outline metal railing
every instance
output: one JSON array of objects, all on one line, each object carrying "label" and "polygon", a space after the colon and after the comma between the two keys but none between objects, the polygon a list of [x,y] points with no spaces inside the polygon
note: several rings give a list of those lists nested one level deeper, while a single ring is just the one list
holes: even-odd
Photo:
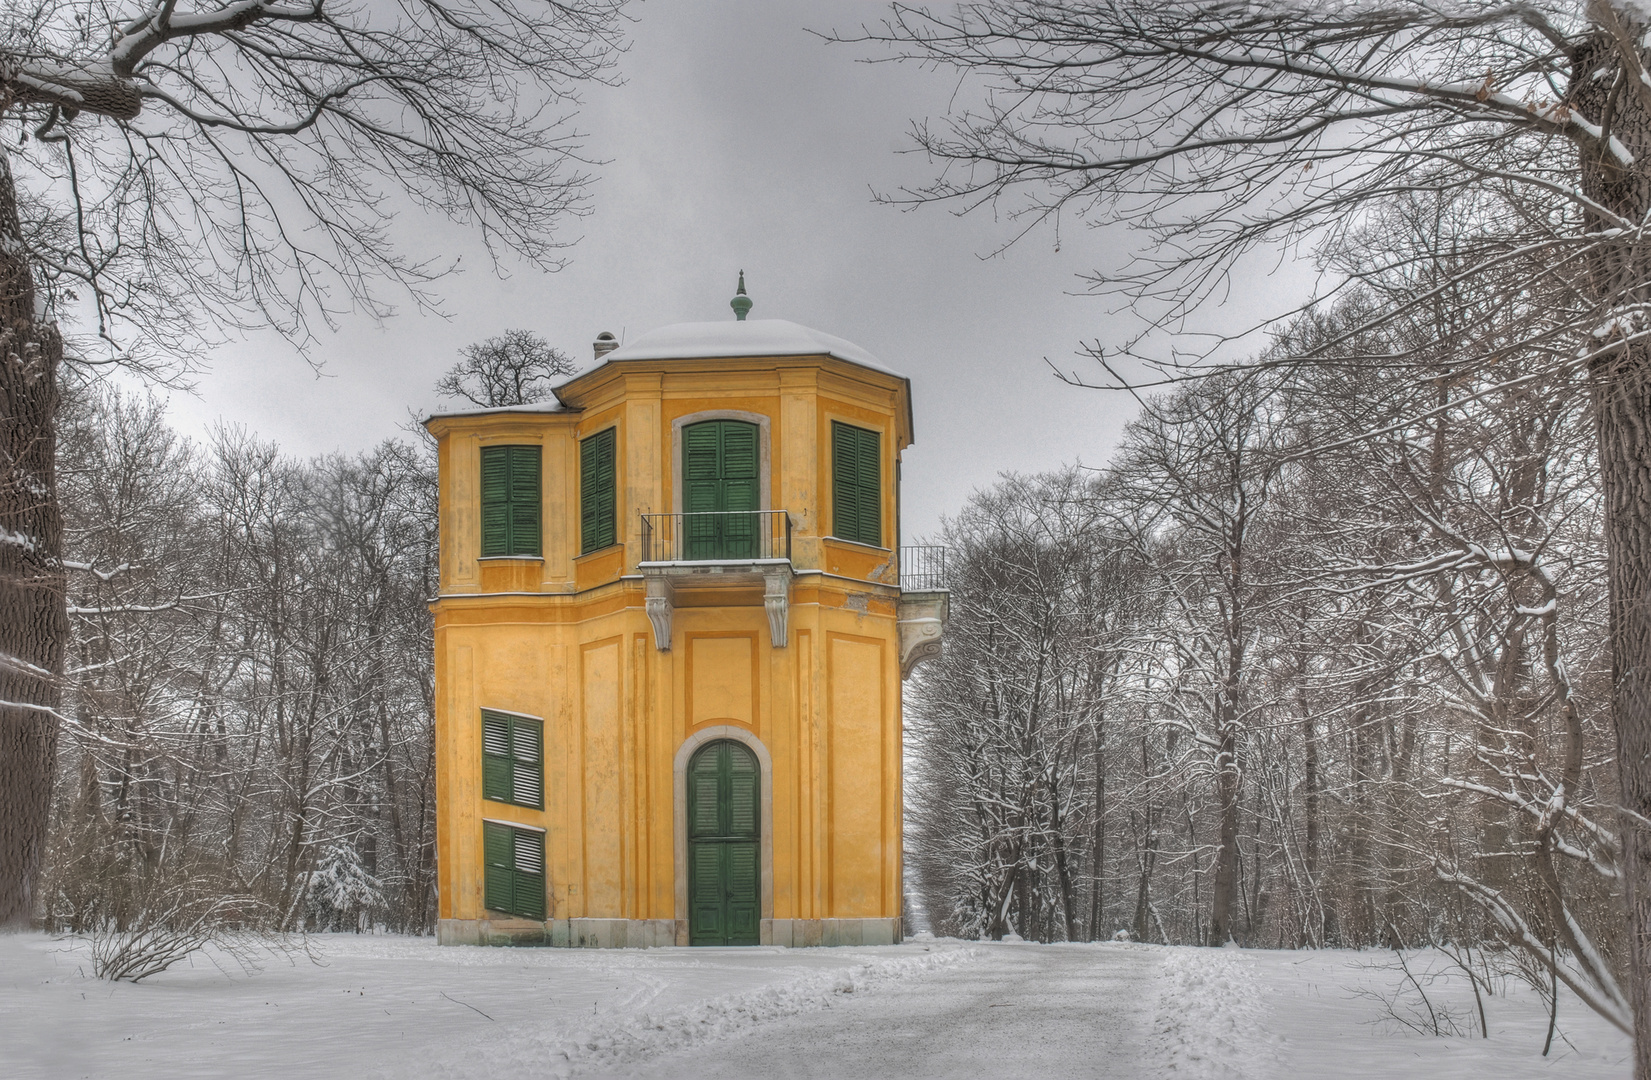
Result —
[{"label": "metal railing", "polygon": [[899,555],[899,586],[902,591],[913,592],[930,592],[946,590],[946,547],[939,545],[902,546]]},{"label": "metal railing", "polygon": [[766,510],[642,515],[642,563],[663,563],[774,560],[791,558],[791,523],[788,511]]}]

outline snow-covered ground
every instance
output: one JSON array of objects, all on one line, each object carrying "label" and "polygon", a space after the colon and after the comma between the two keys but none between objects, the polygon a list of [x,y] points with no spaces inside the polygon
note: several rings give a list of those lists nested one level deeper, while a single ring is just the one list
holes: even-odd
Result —
[{"label": "snow-covered ground", "polygon": [[[373,1077],[510,1080],[546,1076],[744,1077],[965,1076],[1232,1078],[1337,1077],[1453,1080],[1484,1076],[1627,1080],[1629,1041],[1562,992],[1555,1046],[1541,1058],[1548,1018],[1534,992],[1512,985],[1485,1000],[1490,1039],[1480,1038],[1474,997],[1465,978],[1425,974],[1445,967],[1436,953],[1410,960],[1430,1000],[1424,1004],[1388,953],[1203,950],[1122,944],[1062,946],[913,942],[892,948],[575,951],[438,948],[428,939],[337,935],[310,939],[316,958],[272,959],[254,976],[199,960],[137,985],[98,982],[82,944],[22,934],[0,937],[0,1078]],[[1431,1026],[1428,1004],[1445,1028],[1471,1033],[1444,1038],[1416,1034],[1394,1016]]]}]

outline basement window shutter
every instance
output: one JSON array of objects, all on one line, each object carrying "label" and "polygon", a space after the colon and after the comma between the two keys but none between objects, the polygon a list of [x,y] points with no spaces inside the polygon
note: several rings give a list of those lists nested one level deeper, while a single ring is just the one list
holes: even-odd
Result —
[{"label": "basement window shutter", "polygon": [[544,834],[523,830],[514,830],[514,878],[513,913],[527,918],[544,919],[545,910]]},{"label": "basement window shutter", "polygon": [[546,909],[546,895],[544,865],[544,835],[533,830],[517,829],[501,823],[484,821],[484,905],[487,909],[534,919],[544,919]]},{"label": "basement window shutter", "polygon": [[482,535],[481,556],[486,557],[535,556],[541,555],[541,468],[542,448],[538,446],[488,446],[481,449],[481,507]]},{"label": "basement window shutter", "polygon": [[543,809],[542,723],[536,720],[483,709],[483,799]]},{"label": "basement window shutter", "polygon": [[490,910],[511,912],[514,906],[514,830],[507,826],[492,822],[484,822],[484,906]]},{"label": "basement window shutter", "polygon": [[589,553],[617,543],[616,508],[615,428],[609,429],[580,441],[581,475],[581,553]]},{"label": "basement window shutter", "polygon": [[881,547],[881,464],[880,433],[833,421],[832,429],[833,520],[831,533],[838,538]]}]

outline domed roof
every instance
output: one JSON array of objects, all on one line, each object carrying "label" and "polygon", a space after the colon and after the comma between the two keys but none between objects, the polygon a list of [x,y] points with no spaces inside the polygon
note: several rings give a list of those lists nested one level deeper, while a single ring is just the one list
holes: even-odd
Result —
[{"label": "domed roof", "polygon": [[677,323],[647,332],[604,356],[603,361],[727,358],[735,357],[828,355],[886,374],[899,375],[859,346],[838,337],[785,320],[762,319],[754,320]]}]

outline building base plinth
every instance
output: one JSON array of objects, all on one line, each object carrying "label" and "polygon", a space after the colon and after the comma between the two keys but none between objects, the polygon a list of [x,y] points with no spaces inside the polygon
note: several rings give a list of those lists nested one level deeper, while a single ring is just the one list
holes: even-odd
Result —
[{"label": "building base plinth", "polygon": [[673,946],[676,942],[678,924],[673,920],[643,920],[579,918],[549,920],[542,923],[523,920],[467,920],[445,919],[438,921],[437,935],[438,945],[531,946],[573,948],[644,948]]},{"label": "building base plinth", "polygon": [[[642,920],[581,918],[549,920],[541,923],[527,920],[438,920],[437,944],[577,948],[652,948],[687,944],[689,926],[685,920]],[[904,937],[901,918],[843,919],[765,919],[760,921],[759,938],[761,945],[791,947],[871,946],[900,944]]]},{"label": "building base plinth", "polygon": [[902,919],[893,918],[798,919],[761,920],[760,939],[763,944],[790,947],[897,945],[903,941]]}]

